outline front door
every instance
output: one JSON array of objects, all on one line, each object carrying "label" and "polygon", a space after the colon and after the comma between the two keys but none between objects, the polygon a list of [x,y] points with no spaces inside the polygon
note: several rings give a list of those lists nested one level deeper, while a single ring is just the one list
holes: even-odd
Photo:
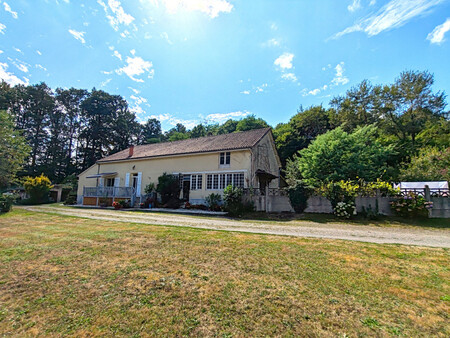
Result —
[{"label": "front door", "polygon": [[190,185],[190,181],[183,181],[183,200],[188,201],[189,201]]}]

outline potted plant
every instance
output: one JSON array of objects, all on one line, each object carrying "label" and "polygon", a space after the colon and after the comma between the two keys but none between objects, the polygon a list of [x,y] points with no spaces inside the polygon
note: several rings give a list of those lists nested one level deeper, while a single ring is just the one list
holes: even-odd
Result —
[{"label": "potted plant", "polygon": [[118,210],[122,208],[122,204],[119,202],[114,201],[112,204],[112,205],[116,211],[117,210]]}]

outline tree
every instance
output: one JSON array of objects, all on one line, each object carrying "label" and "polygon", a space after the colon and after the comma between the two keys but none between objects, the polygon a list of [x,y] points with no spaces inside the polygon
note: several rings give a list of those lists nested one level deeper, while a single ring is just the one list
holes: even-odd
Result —
[{"label": "tree", "polygon": [[147,120],[147,121],[141,128],[140,142],[141,144],[152,143],[157,143],[161,141],[162,133],[161,126],[161,122],[156,119],[152,118]]},{"label": "tree", "polygon": [[17,172],[22,168],[24,162],[30,151],[30,147],[26,143],[25,139],[18,130],[14,130],[13,118],[6,111],[2,110],[0,112],[0,189],[8,186],[15,180]]},{"label": "tree", "polygon": [[235,132],[236,130],[237,125],[239,121],[231,119],[230,119],[218,127],[217,134],[226,134]]},{"label": "tree", "polygon": [[336,109],[336,112],[334,116],[334,124],[341,126],[344,131],[351,131],[360,126],[365,126],[379,122],[379,88],[374,86],[367,80],[363,80],[360,84],[347,91],[345,96],[339,96],[332,99],[330,105]]},{"label": "tree", "polygon": [[400,179],[404,181],[436,181],[443,180],[450,181],[450,147],[441,151],[437,148],[425,148],[421,150],[419,154],[411,159],[411,162],[400,170]]},{"label": "tree", "polygon": [[314,186],[318,186],[325,182],[344,180],[356,180],[360,178],[369,181],[373,181],[384,176],[389,169],[388,164],[388,159],[393,153],[392,147],[388,146],[382,146],[377,139],[377,129],[375,126],[359,127],[352,133],[348,133],[339,127],[335,129],[317,137],[307,148],[300,151],[298,157],[294,159],[295,165],[299,172],[296,176],[304,179],[306,183]]},{"label": "tree", "polygon": [[30,196],[29,202],[32,204],[36,204],[45,203],[48,201],[50,189],[54,187],[49,179],[49,178],[42,174],[40,176],[34,177],[26,177],[23,184],[25,190]]},{"label": "tree", "polygon": [[305,110],[301,106],[295,115],[293,116],[287,124],[278,124],[274,130],[274,135],[275,141],[282,163],[285,163],[287,159],[300,150],[308,146],[310,142],[318,136],[332,129],[330,121],[330,111],[326,110],[321,106],[311,106]]},{"label": "tree", "polygon": [[390,86],[385,86],[379,90],[381,96],[380,101],[380,110],[384,117],[382,125],[383,129],[388,133],[393,134],[404,146],[405,151],[409,153],[415,154],[418,148],[417,139],[418,134],[423,130],[429,121],[435,122],[445,115],[444,109],[446,105],[444,93],[438,92],[434,94],[431,88],[434,83],[434,76],[428,72],[406,71],[401,73],[399,78]]},{"label": "tree", "polygon": [[202,125],[204,124],[200,124],[196,126],[190,131],[190,137],[193,138],[197,138],[206,136],[207,134],[206,128]]},{"label": "tree", "polygon": [[256,118],[255,115],[251,115],[242,119],[237,123],[236,127],[236,131],[246,131],[255,129],[266,128],[270,126],[264,120],[260,118]]}]

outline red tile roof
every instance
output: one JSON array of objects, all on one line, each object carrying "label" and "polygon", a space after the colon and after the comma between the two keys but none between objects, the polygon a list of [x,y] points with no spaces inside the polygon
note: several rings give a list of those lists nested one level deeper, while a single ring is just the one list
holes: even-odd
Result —
[{"label": "red tile roof", "polygon": [[270,128],[263,128],[242,132],[197,138],[177,141],[135,146],[131,158],[129,149],[124,150],[101,159],[98,163],[113,161],[148,158],[154,157],[201,153],[210,152],[234,150],[251,148],[257,144],[270,130]]}]

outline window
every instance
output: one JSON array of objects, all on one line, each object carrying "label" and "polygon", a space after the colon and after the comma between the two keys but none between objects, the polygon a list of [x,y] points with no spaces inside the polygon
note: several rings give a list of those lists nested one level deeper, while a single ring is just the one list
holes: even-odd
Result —
[{"label": "window", "polygon": [[230,164],[230,152],[223,152],[221,153],[220,154],[220,165],[223,166],[229,166]]},{"label": "window", "polygon": [[244,173],[229,173],[225,174],[208,174],[206,178],[207,179],[207,183],[206,190],[221,190],[225,189],[228,185],[232,185],[232,186],[244,188]]},{"label": "window", "polygon": [[201,190],[202,188],[202,175],[191,175],[191,190]]},{"label": "window", "polygon": [[114,178],[106,178],[105,181],[105,186],[108,187],[113,187],[114,185]]}]

